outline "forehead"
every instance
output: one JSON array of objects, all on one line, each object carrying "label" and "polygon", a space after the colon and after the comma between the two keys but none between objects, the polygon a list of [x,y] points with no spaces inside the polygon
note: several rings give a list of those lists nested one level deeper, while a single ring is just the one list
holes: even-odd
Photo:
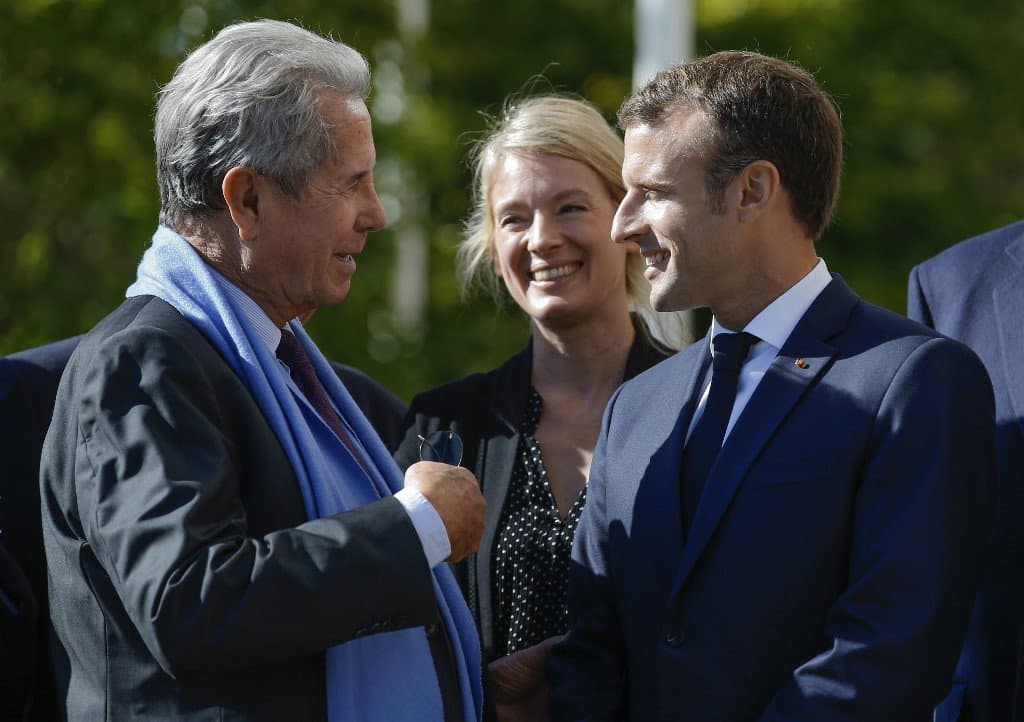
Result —
[{"label": "forehead", "polygon": [[703,168],[706,152],[711,141],[711,127],[709,119],[702,111],[688,108],[679,108],[662,120],[654,124],[634,123],[627,128],[624,136],[625,154],[623,168],[623,176],[627,183],[636,183],[650,179],[669,180],[676,178],[692,168]]},{"label": "forehead", "polygon": [[495,161],[491,187],[492,204],[496,205],[504,201],[516,199],[521,196],[539,197],[577,190],[592,193],[599,193],[605,188],[598,174],[583,163],[564,157],[547,154],[531,154],[505,153]]},{"label": "forehead", "polygon": [[334,162],[345,169],[355,171],[371,169],[375,162],[375,149],[372,134],[372,126],[369,112],[363,100],[357,97],[344,96],[339,93],[331,91],[323,91],[320,101],[320,113],[331,134],[335,147]]}]

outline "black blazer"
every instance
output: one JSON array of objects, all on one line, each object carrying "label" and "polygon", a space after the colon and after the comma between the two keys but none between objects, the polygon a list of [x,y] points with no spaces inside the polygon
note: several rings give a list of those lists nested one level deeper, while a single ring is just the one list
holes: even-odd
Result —
[{"label": "black blazer", "polygon": [[[418,395],[412,401],[407,418],[408,431],[394,458],[403,469],[418,461],[419,436],[444,427],[456,431],[464,442],[463,465],[473,471],[481,486],[487,503],[486,524],[478,552],[452,567],[479,627],[485,664],[501,654],[495,649],[491,565],[496,534],[502,515],[519,443],[519,425],[530,385],[532,349],[529,345],[498,368],[486,373],[474,374]],[[670,356],[670,350],[648,339],[646,334],[638,331],[628,356],[624,377],[625,381]]]},{"label": "black blazer", "polygon": [[[43,441],[51,418],[59,380],[68,360],[82,337],[77,336],[0,358],[0,465],[4,470],[0,480],[0,536],[12,558],[9,564],[19,566],[28,582],[28,591],[40,613],[38,625],[29,621],[32,615],[20,614],[19,626],[32,625],[35,642],[32,649],[16,654],[11,647],[0,648],[0,691],[0,710],[23,708],[31,701],[30,722],[53,722],[59,718],[50,650],[46,574],[39,511],[39,466]],[[403,420],[408,407],[393,394],[358,369],[331,361],[332,366],[387,447],[393,451],[401,440],[404,429]],[[31,685],[23,684],[29,672],[32,678]],[[30,652],[35,664],[28,661]]]},{"label": "black blazer", "polygon": [[41,465],[42,524],[49,574],[51,619],[57,640],[54,664],[69,720],[324,720],[325,714],[324,649],[364,634],[439,623],[431,575],[414,527],[399,503],[390,497],[349,512],[307,522],[295,475],[278,441],[248,389],[205,337],[165,301],[145,296],[129,299],[84,338],[71,358],[60,385]]}]

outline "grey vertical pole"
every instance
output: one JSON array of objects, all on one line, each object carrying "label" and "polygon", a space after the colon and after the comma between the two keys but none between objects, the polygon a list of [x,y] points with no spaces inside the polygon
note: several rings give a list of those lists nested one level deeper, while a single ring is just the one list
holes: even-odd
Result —
[{"label": "grey vertical pole", "polygon": [[635,39],[636,47],[633,74],[633,86],[636,90],[660,70],[693,57],[694,47],[694,17],[692,0],[636,0],[635,11]]},{"label": "grey vertical pole", "polygon": [[[426,210],[426,193],[419,185],[414,174],[402,167],[404,179],[403,219],[396,227],[396,250],[391,292],[392,318],[395,330],[407,340],[421,335],[428,297],[429,244],[423,221]],[[406,47],[407,67],[415,72],[416,55],[411,51],[428,33],[430,18],[430,0],[397,0],[396,5],[399,33]],[[421,80],[416,72],[404,73],[404,87],[419,91]]]}]

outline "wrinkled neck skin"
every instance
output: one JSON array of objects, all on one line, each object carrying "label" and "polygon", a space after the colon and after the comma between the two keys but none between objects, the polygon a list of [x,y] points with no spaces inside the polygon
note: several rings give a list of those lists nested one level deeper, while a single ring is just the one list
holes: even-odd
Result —
[{"label": "wrinkled neck skin", "polygon": [[240,240],[235,226],[226,212],[217,212],[201,220],[193,221],[174,228],[186,240],[207,263],[233,283],[239,285],[241,273]]},{"label": "wrinkled neck skin", "polygon": [[184,230],[176,229],[208,264],[253,299],[279,328],[298,315],[311,316],[314,309],[302,309],[302,314],[289,305],[279,303],[262,289],[250,283],[250,274],[246,272],[246,262],[243,256],[242,242],[239,236],[237,226],[232,222],[228,213],[224,211],[187,225]]}]

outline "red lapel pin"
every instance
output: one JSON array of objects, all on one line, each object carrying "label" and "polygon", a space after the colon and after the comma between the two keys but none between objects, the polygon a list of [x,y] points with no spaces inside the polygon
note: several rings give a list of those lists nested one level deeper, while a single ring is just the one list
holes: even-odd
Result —
[{"label": "red lapel pin", "polygon": [[799,358],[794,361],[794,365],[795,365],[801,369],[805,369],[809,368],[809,363],[802,358]]}]

